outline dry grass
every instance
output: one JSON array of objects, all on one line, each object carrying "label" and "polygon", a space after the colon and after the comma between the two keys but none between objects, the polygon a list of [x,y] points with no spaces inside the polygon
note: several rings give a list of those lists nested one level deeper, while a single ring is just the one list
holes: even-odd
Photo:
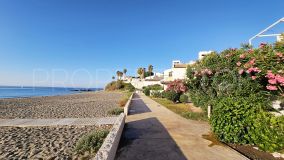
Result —
[{"label": "dry grass", "polygon": [[120,107],[124,107],[132,94],[132,92],[124,91],[123,90],[124,95],[119,101],[119,105]]},{"label": "dry grass", "polygon": [[124,107],[126,104],[128,100],[128,98],[124,97],[123,98],[119,100],[119,105],[120,107]]}]

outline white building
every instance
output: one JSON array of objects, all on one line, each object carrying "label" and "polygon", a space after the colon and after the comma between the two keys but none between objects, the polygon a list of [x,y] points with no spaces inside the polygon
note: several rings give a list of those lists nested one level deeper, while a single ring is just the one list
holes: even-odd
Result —
[{"label": "white building", "polygon": [[186,77],[186,69],[188,64],[184,64],[180,62],[182,61],[176,60],[175,59],[172,63],[172,68],[168,69],[164,71],[163,76],[164,76],[162,81],[165,83],[168,82],[173,81],[177,79],[185,79]]},{"label": "white building", "polygon": [[186,74],[187,66],[191,64],[193,64],[196,62],[192,61],[189,63],[180,63],[182,62],[178,60],[174,60],[173,62],[172,60],[172,68],[168,69],[163,72],[163,80],[161,80],[161,82],[164,86],[164,89],[166,89],[168,83],[172,81],[180,79],[181,80],[187,79],[186,78]]},{"label": "white building", "polygon": [[143,79],[135,77],[125,77],[127,78],[123,81],[126,83],[131,83],[134,87],[138,89],[142,89],[144,87],[151,85],[159,84],[159,85],[163,86],[163,83],[162,85],[161,81],[163,78],[163,74],[159,73],[154,73],[154,75],[152,76],[147,77]]},{"label": "white building", "polygon": [[278,35],[277,38],[277,42],[283,41],[284,39],[284,37],[280,35]]}]

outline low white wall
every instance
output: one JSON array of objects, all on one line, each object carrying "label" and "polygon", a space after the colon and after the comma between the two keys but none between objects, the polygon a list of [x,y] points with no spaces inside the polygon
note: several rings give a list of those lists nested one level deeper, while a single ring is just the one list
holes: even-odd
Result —
[{"label": "low white wall", "polygon": [[158,84],[163,86],[160,81],[145,81],[144,79],[140,80],[142,79],[132,79],[132,81],[130,82],[135,88],[140,89],[141,89],[145,86],[153,85]]},{"label": "low white wall", "polygon": [[110,132],[106,138],[105,138],[104,142],[94,158],[92,159],[95,160],[114,160],[116,153],[120,140],[122,132],[124,127],[125,121],[125,117],[126,117],[124,113],[121,113],[114,124]]},{"label": "low white wall", "polygon": [[129,109],[134,93],[133,92],[132,94],[128,100],[125,106],[124,107],[124,113],[127,117]]}]

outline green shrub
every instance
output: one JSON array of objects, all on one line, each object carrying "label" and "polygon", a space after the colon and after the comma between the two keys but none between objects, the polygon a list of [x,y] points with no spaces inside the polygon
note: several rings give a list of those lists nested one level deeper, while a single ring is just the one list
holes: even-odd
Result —
[{"label": "green shrub", "polygon": [[162,93],[159,91],[152,90],[154,91],[151,92],[151,96],[155,98],[162,98]]},{"label": "green shrub", "polygon": [[75,152],[78,154],[85,154],[83,153],[88,152],[92,154],[95,154],[99,149],[103,143],[105,138],[106,138],[109,132],[109,131],[105,129],[100,129],[102,130],[97,130],[85,135],[78,140],[75,147]]},{"label": "green shrub", "polygon": [[180,95],[177,93],[173,91],[165,91],[163,95],[165,96],[165,98],[173,102],[177,102],[179,99]]},{"label": "green shrub", "polygon": [[110,91],[112,91],[122,89],[124,88],[125,84],[123,81],[119,80],[115,81],[113,81],[106,85],[105,90]]},{"label": "green shrub", "polygon": [[276,117],[266,112],[261,112],[261,113],[257,115],[253,122],[253,129],[249,130],[249,136],[251,137],[253,144],[255,144],[261,149],[265,151],[269,151],[271,152],[283,150],[284,146],[284,116],[278,117]]},{"label": "green shrub", "polygon": [[150,96],[150,88],[146,87],[147,88],[144,88],[143,92],[146,96]]},{"label": "green shrub", "polygon": [[159,85],[160,84],[156,84],[154,85],[150,85],[146,87],[149,88],[151,90],[163,90],[163,86]]},{"label": "green shrub", "polygon": [[[251,99],[252,97],[224,97],[217,100],[213,107],[213,113],[211,119],[210,118],[213,131],[220,140],[224,142],[236,143],[238,142],[243,144],[247,144],[252,141],[248,135],[248,130],[252,127],[252,123],[255,118],[257,113],[259,113],[262,107],[262,103]],[[256,102],[251,104],[251,101]]]},{"label": "green shrub", "polygon": [[182,96],[181,94],[179,101],[182,103],[187,103],[188,101],[188,96],[184,94]]},{"label": "green shrub", "polygon": [[163,90],[163,87],[161,85],[157,84],[153,85],[145,86],[141,89],[143,89],[143,93],[147,96],[150,96],[150,91],[153,90],[157,91],[158,90]]},{"label": "green shrub", "polygon": [[111,81],[113,82],[108,83],[105,88],[105,90],[110,91],[116,90],[116,81]]},{"label": "green shrub", "polygon": [[130,83],[125,83],[125,89],[129,91],[130,92],[134,92],[135,91],[135,87]]},{"label": "green shrub", "polygon": [[116,90],[123,89],[124,87],[124,85],[123,81],[119,80],[117,80],[116,83]]},{"label": "green shrub", "polygon": [[263,102],[265,102],[264,98],[257,95],[250,95],[246,97],[224,97],[217,100],[216,101],[213,107],[213,113],[210,119],[211,126],[213,131],[220,141],[231,143],[249,144],[256,145],[261,149],[267,151],[273,151],[283,149],[284,145],[284,124],[283,118],[277,118],[266,112],[264,112],[263,108],[267,108]]},{"label": "green shrub", "polygon": [[211,98],[202,91],[200,90],[193,90],[189,92],[190,98],[193,104],[198,107],[201,107],[203,111],[207,111],[208,104],[209,106],[210,104]]},{"label": "green shrub", "polygon": [[113,81],[107,84],[105,88],[105,90],[109,91],[120,90],[126,90],[130,92],[134,92],[135,91],[135,87],[130,83],[125,83],[121,80],[116,80],[118,81]]},{"label": "green shrub", "polygon": [[121,115],[119,114],[124,113],[124,108],[116,107],[118,108],[114,108],[108,111],[108,114],[113,115]]}]

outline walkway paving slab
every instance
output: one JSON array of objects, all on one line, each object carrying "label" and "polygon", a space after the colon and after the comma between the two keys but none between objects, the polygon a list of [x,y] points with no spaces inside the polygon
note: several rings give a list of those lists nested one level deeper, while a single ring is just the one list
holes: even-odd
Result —
[{"label": "walkway paving slab", "polygon": [[212,145],[212,142],[203,138],[202,135],[208,135],[210,132],[210,125],[206,122],[190,120],[184,118],[174,113],[143,94],[135,94],[130,107],[132,111],[126,119],[126,124],[117,154],[116,159],[119,160],[133,160],[131,159],[140,160],[178,160],[182,159],[197,160],[245,160],[248,159],[229,147],[224,145]]}]

